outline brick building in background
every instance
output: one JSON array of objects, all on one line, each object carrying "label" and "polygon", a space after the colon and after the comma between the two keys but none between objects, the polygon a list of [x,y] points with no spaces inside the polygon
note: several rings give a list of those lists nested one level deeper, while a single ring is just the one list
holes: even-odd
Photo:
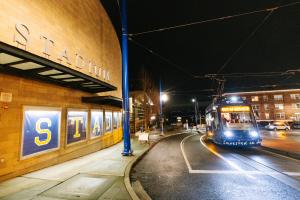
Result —
[{"label": "brick building in background", "polygon": [[224,96],[239,96],[248,101],[251,105],[254,111],[257,120],[273,120],[296,121],[300,121],[300,89],[288,89],[284,90],[273,90],[261,91],[243,92],[229,93],[225,93]]}]

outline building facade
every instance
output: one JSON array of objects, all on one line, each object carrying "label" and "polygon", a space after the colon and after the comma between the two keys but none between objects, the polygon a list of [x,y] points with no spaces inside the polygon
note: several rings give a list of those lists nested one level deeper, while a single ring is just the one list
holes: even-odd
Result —
[{"label": "building facade", "polygon": [[300,89],[290,89],[286,90],[278,90],[258,91],[248,92],[226,93],[223,95],[228,96],[239,96],[248,101],[251,105],[255,114],[257,120],[273,120],[296,121],[300,121]]},{"label": "building facade", "polygon": [[37,0],[25,1],[11,0],[0,2],[0,139],[0,181],[90,153],[112,145],[122,140],[122,83],[121,52],[118,38],[109,18],[99,0],[68,0],[64,1],[56,0],[43,1]]}]

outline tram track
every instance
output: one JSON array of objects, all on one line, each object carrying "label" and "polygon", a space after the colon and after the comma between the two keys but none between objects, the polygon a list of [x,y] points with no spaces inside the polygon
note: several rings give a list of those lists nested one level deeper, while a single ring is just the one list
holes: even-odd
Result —
[{"label": "tram track", "polygon": [[[229,155],[247,165],[251,167],[256,169],[256,170],[261,173],[255,173],[250,171],[250,175],[246,173],[244,173],[252,178],[254,177],[251,175],[258,174],[262,173],[261,174],[270,176],[283,183],[299,191],[300,191],[300,181],[299,181],[291,176],[293,176],[298,175],[296,176],[300,176],[300,172],[283,172],[270,166],[256,160],[248,156],[236,151],[233,152],[235,153],[230,153]],[[206,146],[205,141],[203,141],[204,135],[200,137],[200,143],[207,149],[217,156],[228,162],[226,158],[219,153],[218,153],[214,150],[212,150]],[[286,159],[290,159],[294,161],[299,162],[300,161],[285,156],[277,155],[283,157]],[[264,150],[263,152],[267,153],[274,154],[273,152],[269,152]],[[248,172],[242,169],[237,169],[246,172]],[[260,151],[259,149],[255,149],[255,151]]]}]

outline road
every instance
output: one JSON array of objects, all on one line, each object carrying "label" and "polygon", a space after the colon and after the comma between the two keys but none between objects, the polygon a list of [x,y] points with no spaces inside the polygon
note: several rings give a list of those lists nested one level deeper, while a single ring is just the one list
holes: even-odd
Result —
[{"label": "road", "polygon": [[132,181],[140,181],[145,190],[152,199],[220,199],[265,199],[300,199],[300,161],[253,148],[247,149],[236,149],[219,147],[212,143],[203,140],[203,136],[196,134],[192,135],[184,132],[184,134],[173,136],[163,140],[150,150],[146,156],[134,167],[131,177]]}]

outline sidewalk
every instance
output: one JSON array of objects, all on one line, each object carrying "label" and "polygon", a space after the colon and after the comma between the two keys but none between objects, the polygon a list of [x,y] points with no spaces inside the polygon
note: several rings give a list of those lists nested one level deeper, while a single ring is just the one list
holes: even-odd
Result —
[{"label": "sidewalk", "polygon": [[132,146],[134,156],[125,157],[121,155],[123,148],[123,141],[113,146],[85,156],[59,164],[18,177],[0,183],[0,200],[61,200],[65,199],[72,200],[90,199],[88,200],[113,199],[124,200],[131,199],[129,193],[126,189],[124,182],[124,176],[126,167],[150,148],[151,144],[171,134],[177,133],[174,131],[165,133],[165,136],[160,136],[160,132],[154,131],[149,133],[150,143],[140,143],[137,137],[132,136],[131,144]]},{"label": "sidewalk", "polygon": [[134,156],[124,157],[121,155],[123,148],[123,142],[117,144],[113,146],[85,156],[59,164],[31,173],[0,183],[0,199],[19,200],[25,200],[29,199],[40,200],[82,199],[131,199],[124,185],[124,175],[126,167],[130,162],[149,148],[149,144],[140,144],[135,137],[131,142],[134,152]]}]

